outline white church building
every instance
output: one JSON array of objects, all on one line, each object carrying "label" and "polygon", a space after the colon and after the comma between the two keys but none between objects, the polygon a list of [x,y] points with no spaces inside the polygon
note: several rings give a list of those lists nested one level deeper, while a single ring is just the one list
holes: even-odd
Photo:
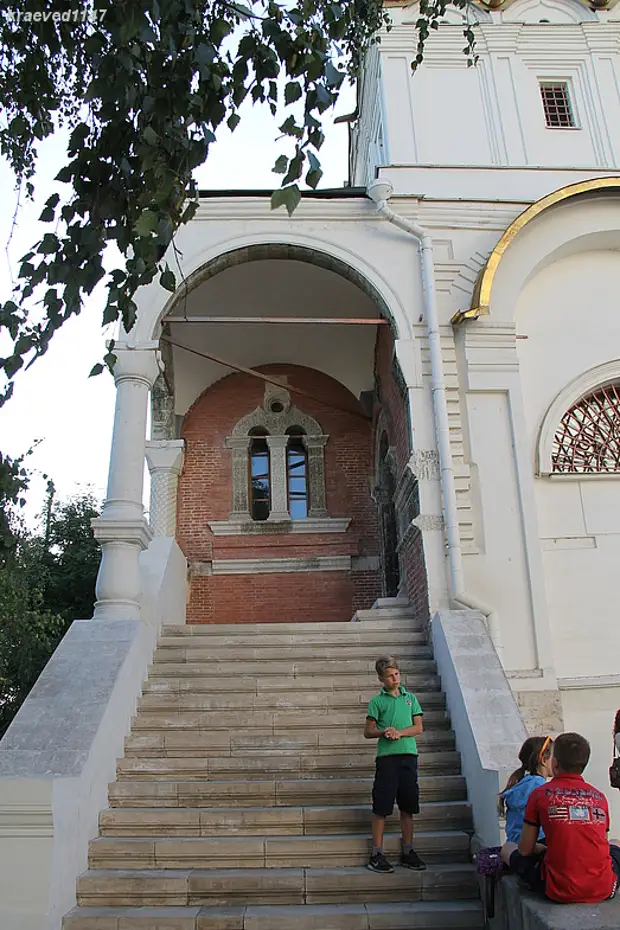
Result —
[{"label": "white church building", "polygon": [[[327,624],[379,620],[367,643],[380,652],[399,650],[389,618],[413,617],[423,644],[432,640],[478,835],[489,843],[499,837],[494,797],[524,735],[577,730],[593,744],[587,778],[608,795],[616,833],[620,830],[620,797],[608,785],[613,717],[620,704],[620,251],[620,5],[592,0],[495,0],[470,6],[479,63],[465,68],[462,12],[451,10],[428,42],[423,66],[412,76],[417,4],[389,3],[393,26],[368,55],[350,123],[350,185],[307,194],[292,217],[270,209],[269,191],[204,192],[195,219],[177,235],[184,281],[173,296],[155,283],[139,293],[137,326],[117,341],[117,400],[107,500],[94,529],[103,549],[94,620],[75,624],[0,745],[0,925],[3,930],[60,930],[62,916],[75,905],[76,877],[87,869],[87,853],[116,770],[129,786],[137,770],[115,769],[141,693],[140,715],[150,691],[142,689],[162,624],[186,625],[194,641],[213,635],[232,660],[246,633],[270,641],[267,624],[286,623],[286,636]],[[132,930],[130,907],[183,906],[182,898],[119,896],[85,890],[84,884],[67,930]],[[178,930],[202,930],[197,909],[206,901],[190,896]],[[38,863],[26,894],[15,879],[25,862]],[[149,515],[142,506],[144,458],[152,475]],[[348,662],[347,644],[331,646],[330,659]],[[91,843],[91,869],[119,868],[99,861]],[[283,908],[333,900],[307,896]],[[240,929],[272,926],[250,921],[249,906]],[[156,855],[138,868],[161,868]]]}]

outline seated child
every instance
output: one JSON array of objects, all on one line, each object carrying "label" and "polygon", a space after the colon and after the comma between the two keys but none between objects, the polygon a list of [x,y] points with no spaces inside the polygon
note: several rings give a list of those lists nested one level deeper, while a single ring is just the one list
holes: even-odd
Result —
[{"label": "seated child", "polygon": [[[527,739],[520,749],[518,757],[521,762],[521,767],[512,773],[505,788],[499,796],[499,805],[500,813],[506,816],[506,839],[514,843],[518,843],[521,833],[526,805],[530,795],[537,787],[545,784],[547,779],[551,777],[551,764],[553,743],[550,737],[535,736]],[[539,839],[544,837],[542,830]]]},{"label": "seated child", "polygon": [[[523,829],[518,847],[508,841],[502,849],[502,858],[519,877],[533,890],[541,892],[552,900],[563,903],[596,903],[613,897],[618,886],[620,874],[620,847],[608,843],[609,816],[607,800],[600,791],[586,782],[581,775],[590,759],[590,745],[584,737],[575,733],[564,733],[555,740],[552,764],[553,779],[532,792],[526,806]],[[541,826],[546,836],[546,850],[536,845]]]}]

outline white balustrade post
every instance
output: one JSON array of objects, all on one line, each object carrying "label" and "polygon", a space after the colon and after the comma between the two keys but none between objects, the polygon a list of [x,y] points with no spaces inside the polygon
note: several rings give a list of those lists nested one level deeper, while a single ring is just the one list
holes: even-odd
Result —
[{"label": "white balustrade post", "polygon": [[95,618],[116,619],[138,619],[140,615],[140,583],[139,554],[147,548],[152,536],[144,516],[142,502],[147,412],[149,392],[160,370],[160,355],[156,348],[131,348],[118,344],[113,351],[118,359],[113,370],[117,391],[107,493],[101,516],[93,521],[93,530],[102,547],[102,558],[96,585]]},{"label": "white balustrade post", "polygon": [[146,456],[151,478],[150,511],[150,527],[154,536],[175,536],[178,480],[184,462],[184,440],[153,440],[146,443]]}]

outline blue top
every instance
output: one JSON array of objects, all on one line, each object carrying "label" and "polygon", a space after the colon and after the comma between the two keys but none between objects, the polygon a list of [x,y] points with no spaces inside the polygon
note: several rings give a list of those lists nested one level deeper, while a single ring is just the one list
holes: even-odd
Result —
[{"label": "blue top", "polygon": [[[502,796],[506,807],[506,839],[511,842],[519,843],[524,821],[525,808],[530,795],[536,788],[546,783],[546,779],[540,775],[527,774],[513,787],[503,792]],[[544,834],[541,828],[538,838],[539,841],[544,838]]]}]

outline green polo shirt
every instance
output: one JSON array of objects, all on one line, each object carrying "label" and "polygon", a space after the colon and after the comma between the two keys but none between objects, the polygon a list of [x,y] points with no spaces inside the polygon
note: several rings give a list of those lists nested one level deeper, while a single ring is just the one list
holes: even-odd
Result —
[{"label": "green polo shirt", "polygon": [[[384,688],[379,694],[372,698],[368,706],[367,717],[376,721],[378,729],[384,730],[391,726],[401,730],[413,726],[413,717],[424,714],[414,693],[408,692],[401,684],[398,697],[391,695]],[[393,754],[418,754],[416,739],[410,735],[394,741],[382,736],[378,738],[377,757]]]}]

